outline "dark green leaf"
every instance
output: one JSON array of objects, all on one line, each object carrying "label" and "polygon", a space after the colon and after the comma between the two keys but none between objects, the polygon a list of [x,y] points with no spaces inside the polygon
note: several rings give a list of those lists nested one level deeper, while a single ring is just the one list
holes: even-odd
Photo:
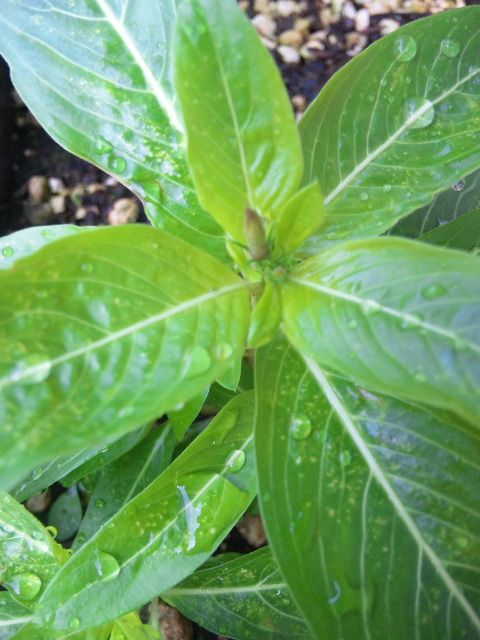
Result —
[{"label": "dark green leaf", "polygon": [[48,513],[48,524],[54,527],[57,532],[56,538],[61,542],[68,540],[74,537],[78,530],[83,516],[83,510],[77,488],[78,487],[74,486],[61,494],[54,502]]},{"label": "dark green leaf", "polygon": [[19,603],[8,592],[0,593],[0,640],[10,640],[15,633],[31,619],[31,611]]},{"label": "dark green leaf", "polygon": [[366,386],[391,395],[450,409],[480,426],[480,262],[473,255],[394,237],[346,243],[304,262],[292,272],[290,281],[282,292],[286,330],[290,339],[304,354],[321,364],[332,368]]},{"label": "dark green leaf", "polygon": [[419,238],[422,242],[426,242],[454,249],[459,249],[476,254],[480,253],[480,210],[475,210],[465,214],[451,222],[433,229]]},{"label": "dark green leaf", "polygon": [[175,438],[170,427],[166,425],[159,429],[153,429],[150,434],[133,449],[106,468],[91,497],[88,508],[73,547],[78,548],[87,540],[91,538],[101,526],[117,513],[127,503],[159,476],[169,464],[175,443]]},{"label": "dark green leaf", "polygon": [[317,179],[325,196],[326,214],[325,235],[312,238],[308,245],[312,250],[343,237],[363,238],[386,231],[399,219],[429,203],[435,194],[448,188],[480,167],[480,67],[478,63],[480,7],[470,7],[454,12],[445,12],[410,24],[377,42],[335,74],[305,115],[300,124],[306,167],[304,183]]},{"label": "dark green leaf", "polygon": [[299,138],[290,104],[278,70],[235,0],[194,0],[180,4],[175,50],[176,84],[187,132],[188,157],[201,203],[236,240],[245,240],[244,224],[246,206],[268,218],[278,216],[283,205],[299,186],[303,165]]},{"label": "dark green leaf", "polygon": [[214,566],[200,569],[174,588],[161,595],[165,600],[177,608],[188,618],[215,633],[241,640],[247,640],[253,638],[260,640],[277,640],[295,638],[312,638],[292,599],[268,548],[264,548],[249,554],[232,559],[221,556],[215,557],[216,562]]},{"label": "dark green leaf", "polygon": [[95,626],[141,606],[160,593],[172,587],[187,576],[210,556],[249,505],[255,494],[256,486],[252,446],[253,434],[253,394],[248,392],[233,399],[211,423],[159,478],[132,500],[77,552],[57,575],[36,610],[36,623],[67,630],[73,622],[80,629]]},{"label": "dark green leaf", "polygon": [[38,520],[8,494],[0,493],[0,580],[18,602],[30,608],[36,603],[49,582],[68,557],[68,553],[54,541],[49,533]]},{"label": "dark green leaf", "polygon": [[40,0],[28,3],[18,0],[3,0],[0,18],[0,51],[10,64],[15,87],[38,120],[55,139],[70,151],[96,164],[133,189],[145,202],[148,215],[154,224],[226,259],[224,232],[199,205],[192,187],[185,156],[182,129],[175,103],[170,60],[171,39],[176,15],[177,0],[138,0],[118,3],[111,0],[77,0],[73,6],[65,5],[64,0]]},{"label": "dark green leaf", "polygon": [[104,442],[146,423],[199,393],[242,355],[245,343],[249,311],[249,299],[243,281],[215,259],[183,242],[148,226],[130,225],[95,230],[60,239],[6,271],[0,271],[2,337],[0,369],[0,412],[2,456],[0,478],[3,485],[11,486],[36,465],[50,458]]},{"label": "dark green leaf", "polygon": [[478,638],[480,630],[480,561],[478,484],[480,480],[480,440],[476,429],[449,421],[441,414],[383,396],[376,396],[336,376],[331,376],[312,363],[310,371],[295,351],[280,340],[265,347],[257,356],[257,385],[256,450],[262,512],[275,556],[296,602],[318,640],[418,640]]}]

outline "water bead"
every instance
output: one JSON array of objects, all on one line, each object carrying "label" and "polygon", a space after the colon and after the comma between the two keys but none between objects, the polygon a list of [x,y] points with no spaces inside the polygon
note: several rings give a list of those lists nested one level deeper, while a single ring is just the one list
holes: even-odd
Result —
[{"label": "water bead", "polygon": [[446,293],[446,289],[442,284],[436,283],[430,285],[422,290],[422,295],[424,299],[428,300],[432,300],[442,296]]},{"label": "water bead", "polygon": [[310,419],[306,415],[300,414],[293,417],[290,423],[290,433],[292,437],[296,440],[303,440],[307,438],[311,433],[312,429],[312,425]]},{"label": "water bead", "polygon": [[415,40],[410,36],[402,36],[395,39],[394,46],[394,50],[398,60],[401,62],[408,62],[412,60],[415,56],[417,52],[417,44]]},{"label": "water bead", "polygon": [[230,471],[234,473],[240,471],[244,467],[246,460],[246,456],[243,450],[234,450],[228,459],[227,466]]},{"label": "water bead", "polygon": [[454,58],[459,54],[460,50],[460,43],[457,41],[449,38],[445,38],[447,39],[442,40],[440,45],[440,49],[442,53],[446,56],[450,58]]},{"label": "water bead", "polygon": [[9,258],[13,257],[14,253],[15,253],[13,248],[8,246],[2,249],[2,254],[5,258]]},{"label": "water bead", "polygon": [[403,118],[405,122],[409,122],[409,127],[412,129],[419,129],[427,127],[433,122],[435,114],[434,106],[431,101],[424,97],[411,97],[404,103],[402,111]]}]

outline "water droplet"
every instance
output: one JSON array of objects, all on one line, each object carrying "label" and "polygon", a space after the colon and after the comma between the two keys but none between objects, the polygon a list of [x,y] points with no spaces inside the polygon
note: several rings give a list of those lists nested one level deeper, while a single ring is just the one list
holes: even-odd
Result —
[{"label": "water droplet", "polygon": [[432,284],[422,290],[422,295],[424,299],[431,300],[440,297],[446,293],[446,290],[444,286],[440,284]]},{"label": "water droplet", "polygon": [[111,555],[107,553],[103,552],[99,552],[97,560],[95,562],[95,566],[97,573],[103,580],[107,581],[116,578],[120,572],[120,568],[119,564],[115,558]]},{"label": "water droplet", "polygon": [[369,196],[367,192],[361,192],[360,194],[360,198],[363,202],[364,201],[368,200]]},{"label": "water droplet", "polygon": [[72,618],[72,620],[70,622],[69,627],[72,629],[76,629],[80,626],[80,622],[79,618]]},{"label": "water droplet", "polygon": [[227,360],[233,353],[233,349],[231,345],[227,343],[224,342],[217,344],[214,350],[214,356],[216,360],[223,361]]},{"label": "water droplet", "polygon": [[401,325],[400,325],[402,329],[407,330],[412,329],[418,327],[421,321],[418,317],[413,315],[409,315],[404,319],[402,320]]},{"label": "water droplet", "polygon": [[465,186],[465,182],[464,180],[460,180],[452,185],[452,189],[455,191],[461,191],[463,190]]},{"label": "water droplet", "polygon": [[468,540],[465,536],[461,536],[456,539],[456,541],[459,547],[464,548],[466,548],[468,545]]},{"label": "water droplet", "polygon": [[193,348],[188,352],[185,355],[183,359],[183,365],[181,373],[181,377],[190,376],[197,376],[207,371],[211,365],[211,359],[207,351],[202,347],[197,346]]},{"label": "water droplet", "polygon": [[409,125],[411,129],[418,129],[427,127],[433,122],[435,114],[434,107],[431,101],[423,97],[411,97],[403,104],[403,118],[406,122],[409,121]]},{"label": "water droplet", "polygon": [[95,146],[96,151],[101,154],[105,154],[109,153],[113,150],[113,146],[107,139],[102,136],[100,136],[97,141],[96,145]]},{"label": "water droplet", "polygon": [[340,463],[343,466],[348,466],[351,462],[352,458],[351,457],[351,453],[347,450],[345,450],[341,452],[339,457]]},{"label": "water droplet", "polygon": [[103,509],[105,506],[105,500],[101,498],[97,498],[95,501],[95,507],[101,509]]},{"label": "water droplet", "polygon": [[381,308],[381,307],[376,301],[372,300],[367,300],[362,303],[362,308],[366,316],[372,315],[378,312]]},{"label": "water droplet", "polygon": [[127,167],[127,163],[125,159],[120,156],[112,156],[109,160],[108,165],[111,171],[118,174],[122,174],[126,171]]},{"label": "water droplet", "polygon": [[311,433],[312,429],[312,425],[310,419],[306,415],[300,414],[293,417],[290,423],[290,433],[293,438],[297,440],[303,440],[307,438]]},{"label": "water droplet", "polygon": [[447,39],[442,40],[440,45],[440,49],[442,53],[446,56],[450,58],[454,58],[459,54],[460,50],[460,43],[457,41],[449,38],[445,38]]},{"label": "water droplet", "polygon": [[187,528],[189,537],[188,542],[187,551],[193,549],[196,544],[196,532],[200,526],[199,519],[202,510],[202,506],[201,504],[196,508],[188,495],[185,485],[178,485],[177,488],[181,495],[184,507]]},{"label": "water droplet", "polygon": [[244,467],[246,460],[246,456],[243,450],[234,450],[230,456],[227,462],[227,466],[230,471],[234,473],[240,471]]},{"label": "water droplet", "polygon": [[55,539],[57,537],[58,533],[57,529],[52,525],[50,525],[46,527],[46,531]]},{"label": "water droplet", "polygon": [[30,573],[13,575],[5,584],[20,598],[27,601],[33,600],[39,593],[42,586],[42,582],[40,578],[34,574]]},{"label": "water droplet", "polygon": [[11,258],[14,254],[14,249],[11,247],[7,246],[2,249],[2,255],[6,258]]},{"label": "water droplet", "polygon": [[81,269],[83,272],[88,274],[93,272],[94,268],[93,264],[89,262],[88,262],[81,264]]},{"label": "water droplet", "polygon": [[407,36],[402,36],[395,39],[394,46],[394,50],[398,60],[402,62],[407,62],[413,59],[417,52],[417,44],[413,37]]},{"label": "water droplet", "polygon": [[349,329],[353,329],[357,328],[357,321],[353,319],[352,319],[348,321],[347,326]]},{"label": "water droplet", "polygon": [[383,187],[383,191],[386,192],[390,192],[392,190],[392,186],[389,184],[385,184]]},{"label": "water droplet", "polygon": [[45,381],[51,372],[51,363],[46,355],[38,354],[31,354],[24,359],[18,366],[16,371],[19,376],[21,376],[21,381],[25,384],[36,384]]},{"label": "water droplet", "polygon": [[421,370],[420,370],[416,372],[414,376],[415,381],[423,383],[424,382],[426,382],[427,378],[425,373]]}]

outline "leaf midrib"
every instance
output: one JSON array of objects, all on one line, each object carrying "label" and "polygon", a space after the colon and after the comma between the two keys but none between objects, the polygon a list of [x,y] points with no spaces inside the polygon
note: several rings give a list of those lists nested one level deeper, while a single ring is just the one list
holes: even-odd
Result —
[{"label": "leaf midrib", "polygon": [[403,504],[400,498],[389,482],[385,474],[364,441],[348,411],[339,398],[324,372],[314,361],[304,354],[302,354],[305,363],[329,402],[368,466],[372,475],[376,480],[390,501],[397,514],[404,524],[421,551],[430,561],[433,567],[452,596],[454,596],[476,629],[480,632],[480,618],[467,600],[446,569],[442,561],[424,538],[421,532]]}]

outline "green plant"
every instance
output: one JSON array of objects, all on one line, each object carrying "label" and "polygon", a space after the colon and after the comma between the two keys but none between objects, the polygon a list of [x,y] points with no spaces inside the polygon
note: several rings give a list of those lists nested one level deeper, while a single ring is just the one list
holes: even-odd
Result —
[{"label": "green plant", "polygon": [[[1,579],[9,592],[2,594],[0,638],[156,638],[159,632],[142,624],[134,611],[159,596],[212,630],[235,638],[404,639],[471,639],[480,637],[479,449],[480,353],[479,172],[480,168],[480,8],[472,7],[417,21],[378,42],[334,76],[300,122],[299,133],[275,65],[233,0],[37,0],[2,0],[0,48],[10,64],[15,86],[39,121],[65,147],[112,173],[143,198],[152,225],[84,230],[68,226],[26,230],[2,239],[0,367],[1,481],[0,532]],[[70,555],[19,502],[59,480],[67,487],[81,483],[90,500]],[[271,547],[246,555],[211,556],[254,499],[256,488]],[[245,350],[256,349],[254,390]],[[215,419],[194,422],[205,402]],[[76,489],[65,498],[78,514]]]}]

